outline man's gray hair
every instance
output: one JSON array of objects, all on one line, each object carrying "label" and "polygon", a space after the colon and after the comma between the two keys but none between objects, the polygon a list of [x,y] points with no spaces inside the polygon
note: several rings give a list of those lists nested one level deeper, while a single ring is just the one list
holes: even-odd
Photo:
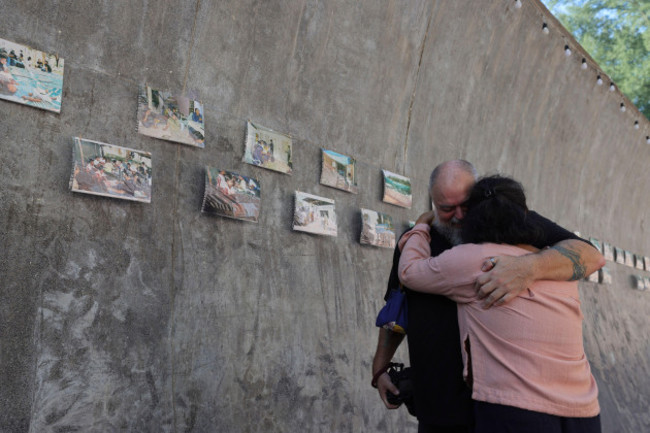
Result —
[{"label": "man's gray hair", "polygon": [[453,167],[458,168],[465,171],[473,176],[475,180],[478,180],[478,173],[475,167],[469,162],[465,160],[459,159],[457,160],[453,160],[442,163],[435,167],[430,176],[429,187],[429,191],[430,193],[441,172],[445,169],[449,167]]}]

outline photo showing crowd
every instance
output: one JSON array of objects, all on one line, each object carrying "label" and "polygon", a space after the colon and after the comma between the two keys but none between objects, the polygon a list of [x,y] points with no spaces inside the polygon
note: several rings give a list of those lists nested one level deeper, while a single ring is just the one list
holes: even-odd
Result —
[{"label": "photo showing crowd", "polygon": [[211,214],[242,220],[253,222],[258,222],[261,200],[261,195],[260,184],[258,180],[232,172],[209,167],[206,167],[205,192],[201,211]]},{"label": "photo showing crowd", "polygon": [[204,148],[204,120],[203,105],[198,101],[154,89],[148,86],[141,86],[138,99],[138,132],[144,135]]},{"label": "photo showing crowd", "polygon": [[149,203],[151,199],[152,177],[151,157],[150,153],[79,138],[74,138],[73,159],[73,171],[70,182],[70,187],[72,191]]},{"label": "photo showing crowd", "polygon": [[23,45],[0,39],[0,98],[27,105],[55,112],[60,112],[63,81],[64,61],[58,55],[45,53]]}]

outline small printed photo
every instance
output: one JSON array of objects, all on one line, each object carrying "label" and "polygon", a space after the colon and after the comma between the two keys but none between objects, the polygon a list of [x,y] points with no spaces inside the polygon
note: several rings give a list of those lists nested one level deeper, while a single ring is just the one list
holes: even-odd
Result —
[{"label": "small printed photo", "polygon": [[205,186],[205,191],[201,211],[208,214],[217,215],[235,219],[258,223],[261,201],[261,188],[258,180],[233,172],[210,167],[206,167]]},{"label": "small printed photo", "polygon": [[644,278],[643,276],[645,290],[650,290],[650,277],[645,276]]},{"label": "small printed photo", "polygon": [[202,103],[183,96],[173,94],[169,92],[153,89],[147,85],[140,85],[138,100],[138,132],[147,136],[194,146],[202,148],[205,146],[204,137],[204,111]]},{"label": "small printed photo", "polygon": [[73,145],[73,169],[70,180],[70,189],[75,192],[97,195],[150,203],[152,186],[152,162],[151,153],[100,142],[75,137]]},{"label": "small printed photo", "polygon": [[600,274],[597,270],[586,277],[586,280],[597,283],[599,282],[599,278]]},{"label": "small printed photo", "polygon": [[603,242],[603,246],[602,251],[604,258],[608,261],[614,261],[614,250],[611,244],[607,242]]},{"label": "small printed photo", "polygon": [[320,235],[337,236],[337,226],[334,200],[302,192],[295,191],[295,207],[293,223],[293,229],[297,231],[301,231]]},{"label": "small printed photo", "polygon": [[388,248],[395,248],[396,236],[392,219],[389,215],[366,209],[361,209],[362,227],[360,238],[360,243],[362,244]]},{"label": "small printed photo", "polygon": [[409,178],[391,172],[387,170],[382,170],[384,178],[384,192],[383,201],[392,204],[410,209],[412,204],[411,182]]},{"label": "small printed photo", "polygon": [[33,49],[27,46],[0,39],[0,98],[54,112],[59,113],[61,109],[64,68],[64,60],[56,54],[52,54]]},{"label": "small printed photo", "polygon": [[638,290],[642,291],[646,289],[644,277],[639,275],[632,275],[633,287]]},{"label": "small printed photo", "polygon": [[604,267],[600,269],[601,279],[600,277],[600,282],[603,284],[612,284],[612,278],[611,271],[606,267]]},{"label": "small printed photo", "polygon": [[353,158],[328,150],[322,149],[322,159],[321,184],[349,192],[357,194],[358,192],[356,177],[356,162]]},{"label": "small printed photo", "polygon": [[634,262],[633,255],[630,251],[626,250],[625,251],[625,265],[630,267],[634,267]]},{"label": "small printed photo", "polygon": [[650,257],[644,256],[643,258],[645,269],[646,271],[650,271]]},{"label": "small printed photo", "polygon": [[635,268],[641,270],[645,270],[644,263],[644,259],[641,255],[635,254],[634,253]]},{"label": "small printed photo", "polygon": [[292,174],[292,141],[289,136],[275,132],[267,128],[255,125],[250,120],[247,124],[247,132],[243,162],[288,174]]},{"label": "small printed photo", "polygon": [[602,252],[602,247],[600,242],[598,239],[591,237],[590,236],[589,241],[599,252]]},{"label": "small printed photo", "polygon": [[623,249],[618,247],[614,247],[615,253],[615,262],[621,264],[625,264],[625,253]]}]

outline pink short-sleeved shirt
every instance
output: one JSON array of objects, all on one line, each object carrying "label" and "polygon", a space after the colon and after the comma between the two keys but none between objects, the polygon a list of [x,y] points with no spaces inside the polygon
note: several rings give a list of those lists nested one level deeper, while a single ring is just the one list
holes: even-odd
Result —
[{"label": "pink short-sleeved shirt", "polygon": [[418,224],[400,239],[401,256],[399,266],[400,281],[411,290],[444,295],[458,303],[458,316],[465,376],[468,376],[468,355],[471,355],[472,397],[476,400],[506,405],[566,417],[590,417],[599,414],[598,390],[583,348],[582,331],[582,316],[577,282],[538,281],[508,304],[483,310],[473,283],[482,272],[480,267],[486,258],[498,255],[519,256],[530,252],[514,246],[497,244],[466,244],[457,246],[436,257],[430,257],[429,228],[426,224]]}]

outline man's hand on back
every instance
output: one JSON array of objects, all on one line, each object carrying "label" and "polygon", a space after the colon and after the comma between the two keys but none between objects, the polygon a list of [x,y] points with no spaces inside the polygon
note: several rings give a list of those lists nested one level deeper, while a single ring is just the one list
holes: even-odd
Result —
[{"label": "man's hand on back", "polygon": [[520,292],[529,287],[537,280],[568,281],[575,281],[581,279],[604,266],[605,260],[601,253],[589,243],[576,239],[567,239],[543,250],[539,251],[528,246],[521,247],[537,252],[516,257],[506,256],[499,256],[487,259],[483,264],[482,269],[485,273],[477,278],[476,285],[479,298],[484,300],[483,307],[487,308],[504,304],[515,298]]},{"label": "man's hand on back", "polygon": [[534,278],[532,255],[525,255],[523,256],[499,256],[486,260],[483,265],[482,270],[486,272],[479,276],[476,281],[476,285],[479,299],[483,299],[483,308],[488,308],[505,304],[513,299],[520,293],[532,285]]}]

